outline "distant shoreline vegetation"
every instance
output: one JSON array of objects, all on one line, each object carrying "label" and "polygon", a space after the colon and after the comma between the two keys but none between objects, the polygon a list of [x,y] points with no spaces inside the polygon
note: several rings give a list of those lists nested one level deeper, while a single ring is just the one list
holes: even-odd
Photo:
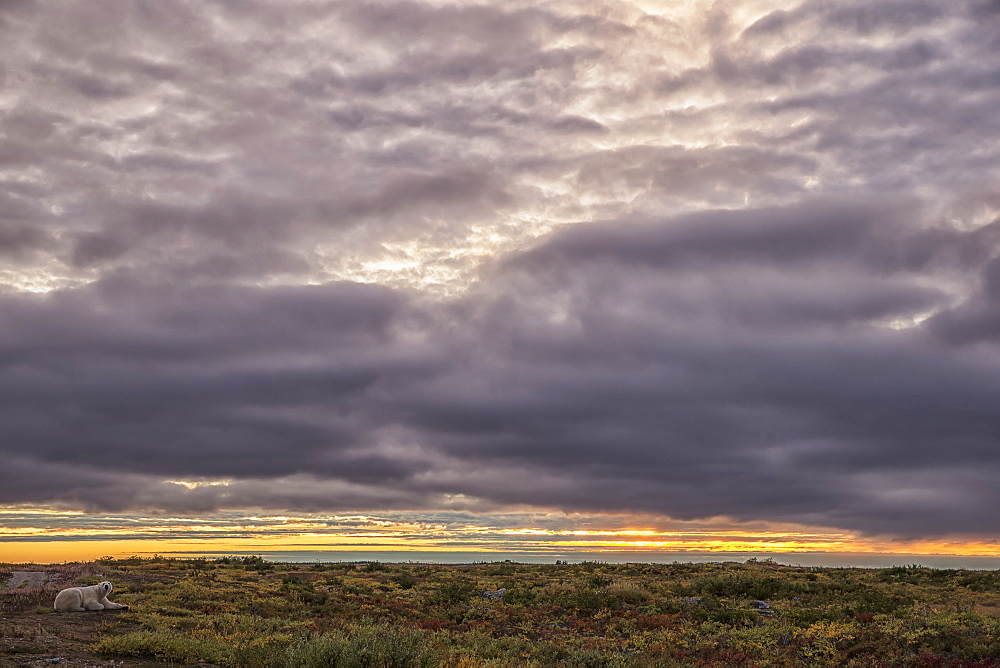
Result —
[{"label": "distant shoreline vegetation", "polygon": [[[174,562],[191,564],[195,567],[230,566],[252,569],[270,569],[281,566],[346,567],[369,567],[376,569],[382,567],[415,565],[467,566],[508,565],[533,566],[625,566],[658,565],[757,566],[771,568],[810,569],[833,569],[893,570],[900,569],[950,572],[967,571],[989,571],[1000,570],[1000,566],[989,568],[944,568],[917,562],[894,563],[888,566],[873,566],[861,564],[821,565],[784,562],[772,556],[753,556],[742,559],[692,560],[673,559],[669,561],[636,559],[627,561],[596,559],[517,560],[508,558],[500,559],[480,558],[446,561],[416,558],[400,559],[382,558],[357,558],[304,560],[267,556],[260,554],[229,553],[218,555],[156,553],[152,555],[132,555],[125,557],[106,555],[94,560],[59,562],[0,562],[0,567],[25,566],[53,567],[66,564],[80,564],[93,563],[120,566],[136,566],[144,564],[164,564]],[[400,557],[398,552],[389,554]]]},{"label": "distant shoreline vegetation", "polygon": [[[511,562],[524,564],[583,563],[591,562],[613,564],[643,563],[648,564],[743,562],[756,560],[762,562],[770,561],[792,566],[828,568],[888,568],[902,564],[911,564],[933,569],[1000,570],[1000,556],[855,553],[763,553],[617,552],[586,552],[554,556],[528,554],[412,551],[371,552],[349,551],[254,551],[168,551],[149,553],[104,555],[98,560],[171,559],[187,561],[261,559],[276,563],[292,564],[381,562],[397,564],[414,563],[463,565],[502,562]],[[29,564],[60,564],[91,561],[95,558],[44,559],[7,559],[2,562]],[[5,557],[0,546],[0,558]]]}]

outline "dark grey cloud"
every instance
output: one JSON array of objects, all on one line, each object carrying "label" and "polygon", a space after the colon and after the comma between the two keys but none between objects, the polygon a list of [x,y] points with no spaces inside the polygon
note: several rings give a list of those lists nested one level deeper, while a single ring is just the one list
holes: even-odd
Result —
[{"label": "dark grey cloud", "polygon": [[[191,511],[246,505],[284,505],[295,508],[429,507],[459,493],[474,507],[524,503],[587,512],[648,512],[688,519],[718,515],[842,526],[874,532],[946,533],[996,531],[991,515],[973,512],[998,500],[982,471],[996,464],[994,399],[1000,389],[991,351],[974,357],[941,333],[941,322],[993,297],[996,259],[957,260],[947,242],[934,245],[939,258],[893,263],[894,254],[933,234],[959,240],[979,233],[912,223],[913,207],[847,204],[825,200],[783,209],[708,212],[659,221],[611,221],[571,227],[497,266],[477,288],[461,299],[431,305],[386,288],[348,284],[280,288],[168,287],[122,276],[40,298],[11,295],[3,299],[3,421],[10,445],[5,502],[45,500],[115,510],[136,506]],[[964,301],[944,287],[969,274],[983,281]],[[227,480],[231,484],[187,489],[168,480]],[[936,310],[927,327],[911,325]]]},{"label": "dark grey cloud", "polygon": [[[872,531],[996,531],[993,521],[968,516],[997,499],[982,471],[997,464],[996,436],[1000,427],[991,408],[998,389],[993,351],[972,358],[943,345],[934,328],[891,328],[892,322],[913,322],[921,313],[942,309],[932,322],[963,310],[946,291],[925,286],[932,272],[870,262],[929,232],[909,229],[900,210],[822,204],[781,211],[720,212],[658,223],[611,223],[570,229],[506,264],[490,289],[499,293],[482,311],[482,354],[504,349],[504,358],[443,379],[418,398],[410,414],[451,455],[485,460],[482,469],[521,467],[574,481],[570,489],[540,484],[532,496],[556,505],[590,509],[611,504],[690,517],[720,514],[840,523]],[[776,234],[773,245],[759,242],[796,219],[797,234]],[[512,503],[523,490],[508,492],[496,491]],[[940,272],[960,271],[955,265],[942,262]]]},{"label": "dark grey cloud", "polygon": [[0,503],[200,512],[221,508],[493,510],[519,504],[586,512],[651,513],[687,519],[721,516],[913,535],[996,532],[996,493],[987,473],[997,465],[996,344],[1000,339],[1000,221],[997,29],[990,3],[767,2],[754,4],[693,3],[658,14],[629,2],[441,3],[413,1],[365,3],[38,2],[0,5],[0,187],[0,457]]},{"label": "dark grey cloud", "polygon": [[790,11],[779,9],[769,13],[756,21],[746,30],[746,34],[765,34],[782,33],[804,21],[816,21],[826,29],[841,30],[850,34],[865,35],[882,32],[898,37],[907,34],[915,29],[928,26],[946,14],[945,9],[938,3],[921,1],[902,3],[844,3],[832,4],[814,1],[804,3]]},{"label": "dark grey cloud", "polygon": [[980,342],[987,343],[1000,343],[1000,258],[995,257],[982,267],[979,288],[972,297],[959,307],[940,313],[929,322],[930,329],[944,341],[953,345],[968,345]]},{"label": "dark grey cloud", "polygon": [[[103,280],[86,288],[40,301],[15,295],[2,300],[2,348],[5,439],[12,454],[27,451],[42,462],[68,462],[90,468],[94,456],[115,461],[115,471],[180,476],[197,468],[197,475],[280,475],[326,467],[319,456],[359,442],[364,425],[356,424],[354,404],[377,383],[420,373],[420,360],[408,360],[406,346],[391,346],[391,324],[402,305],[398,297],[382,288],[352,284],[255,290],[227,288],[166,288],[120,278]],[[201,463],[191,469],[192,456]]]}]

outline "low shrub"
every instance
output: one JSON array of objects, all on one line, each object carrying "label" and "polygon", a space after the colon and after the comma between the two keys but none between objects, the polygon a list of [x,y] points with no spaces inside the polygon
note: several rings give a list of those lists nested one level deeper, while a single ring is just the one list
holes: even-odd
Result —
[{"label": "low shrub", "polygon": [[232,664],[232,649],[222,638],[196,638],[170,630],[154,631],[148,630],[119,635],[106,635],[92,645],[92,650],[101,654],[108,655],[190,663],[214,663],[222,665]]},{"label": "low shrub", "polygon": [[421,632],[413,629],[401,628],[383,624],[357,626],[332,635],[302,640],[289,647],[284,657],[285,665],[291,668],[326,668],[333,666],[348,668],[414,668],[436,664],[434,652]]},{"label": "low shrub", "polygon": [[471,580],[466,578],[460,578],[443,584],[428,597],[428,603],[446,605],[451,605],[468,601],[476,591],[475,583]]},{"label": "low shrub", "polygon": [[417,581],[415,577],[410,573],[404,571],[392,580],[402,589],[411,589],[416,585]]}]

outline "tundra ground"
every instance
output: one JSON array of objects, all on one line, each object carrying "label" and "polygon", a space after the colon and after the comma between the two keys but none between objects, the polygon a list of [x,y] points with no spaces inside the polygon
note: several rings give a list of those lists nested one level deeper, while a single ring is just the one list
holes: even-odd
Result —
[{"label": "tundra ground", "polygon": [[[141,666],[145,665],[286,666],[682,666],[697,665],[826,666],[1000,666],[1000,573],[901,566],[885,569],[807,568],[764,562],[709,564],[523,564],[504,562],[459,565],[384,563],[277,564],[254,557],[184,560],[155,557],[104,560],[58,566],[0,565],[0,582],[9,584],[0,595],[0,665]],[[133,606],[129,612],[52,613],[51,604],[59,588],[106,580],[114,582],[113,600]]]}]

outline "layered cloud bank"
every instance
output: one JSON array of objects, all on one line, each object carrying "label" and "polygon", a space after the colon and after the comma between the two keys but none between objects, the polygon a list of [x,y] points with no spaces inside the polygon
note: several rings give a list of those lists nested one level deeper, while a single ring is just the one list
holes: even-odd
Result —
[{"label": "layered cloud bank", "polygon": [[17,3],[0,9],[3,87],[0,96],[0,364],[0,503],[117,512],[204,513],[230,507],[306,512],[559,510],[569,512],[779,522],[912,537],[995,534],[1000,433],[1000,156],[996,51],[1000,44],[1000,12],[995,3],[750,2],[692,3],[107,3]]}]

